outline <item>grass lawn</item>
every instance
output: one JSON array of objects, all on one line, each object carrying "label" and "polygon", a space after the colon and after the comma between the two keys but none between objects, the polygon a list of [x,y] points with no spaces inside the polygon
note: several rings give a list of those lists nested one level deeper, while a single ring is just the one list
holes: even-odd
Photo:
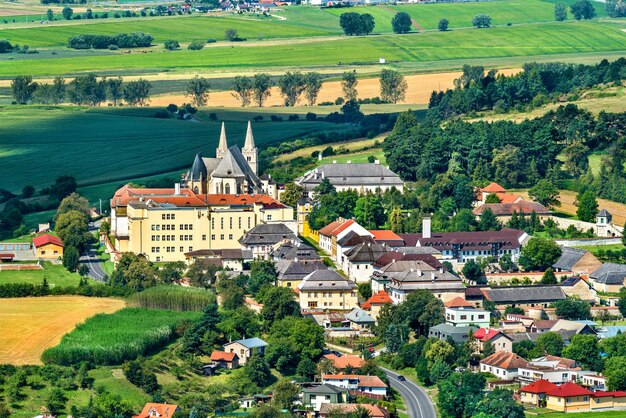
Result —
[{"label": "grass lawn", "polygon": [[113,367],[102,366],[90,371],[90,376],[94,378],[96,387],[102,387],[111,394],[120,396],[125,400],[131,402],[135,407],[135,409],[139,410],[143,407],[145,403],[150,401],[151,397],[148,395],[141,389],[131,383],[125,378],[121,369]]},{"label": "grass lawn", "polygon": [[345,149],[350,151],[355,150],[361,150],[365,148],[373,147],[377,143],[382,143],[386,134],[384,134],[371,139],[359,139],[351,141],[346,141],[338,143],[331,143],[302,148],[289,153],[279,155],[274,160],[274,162],[283,161],[288,161],[297,157],[310,157],[313,152],[317,151],[321,151],[329,146],[332,146],[334,150]]},{"label": "grass lawn", "polygon": [[[596,412],[578,412],[573,415],[578,418],[622,418],[626,417],[626,411],[598,411]],[[542,413],[536,415],[545,418],[562,418],[567,417],[572,415],[558,412],[549,412],[544,414]],[[532,414],[528,414],[526,415],[532,417]]]},{"label": "grass lawn", "polygon": [[33,270],[11,271],[0,271],[0,284],[7,283],[22,283],[41,284],[45,276],[46,279],[51,287],[58,286],[78,286],[81,277],[76,273],[70,273],[61,265],[53,264],[49,262],[44,262],[44,270]]},{"label": "grass lawn", "polygon": [[626,247],[622,244],[615,244],[617,245],[613,245],[591,246],[583,246],[577,247],[588,251],[596,255],[599,250],[605,251],[621,251],[625,249],[626,249]]},{"label": "grass lawn", "polygon": [[[88,196],[94,204],[100,197],[107,202],[115,188],[129,179],[166,173],[176,177],[190,167],[196,152],[212,157],[219,138],[220,121],[211,121],[202,113],[198,122],[153,118],[155,108],[139,108],[127,109],[32,106],[25,107],[8,106],[0,108],[0,117],[4,122],[0,127],[0,154],[3,158],[0,167],[0,178],[4,178],[3,187],[18,192],[28,183],[38,189],[50,185],[57,176],[68,174],[75,176],[81,187],[109,183],[105,188],[89,190]],[[262,147],[271,142],[294,138],[309,132],[348,130],[347,125],[303,121],[293,122],[274,122],[264,121],[255,123],[253,127],[257,146]],[[229,145],[243,145],[247,119],[244,114],[239,114],[238,120],[226,123]],[[30,170],[27,176],[12,175],[27,167],[45,166],[47,170]],[[52,213],[26,219],[31,225],[51,217]]]},{"label": "grass lawn", "polygon": [[199,51],[158,52],[146,54],[122,54],[51,59],[21,59],[15,54],[6,54],[14,59],[1,63],[0,76],[9,77],[21,74],[44,75],[68,74],[87,71],[98,71],[150,69],[154,71],[205,69],[258,69],[274,67],[310,67],[314,66],[375,64],[382,57],[392,64],[431,62],[445,60],[465,60],[479,58],[496,58],[562,54],[621,51],[626,50],[626,33],[621,30],[626,26],[622,23],[601,23],[595,22],[576,22],[460,30],[445,32],[429,32],[416,34],[355,37],[343,37],[333,40],[321,40],[313,38],[301,43],[288,42],[268,45],[261,48],[257,46],[246,46],[246,42],[235,45],[210,47]]}]

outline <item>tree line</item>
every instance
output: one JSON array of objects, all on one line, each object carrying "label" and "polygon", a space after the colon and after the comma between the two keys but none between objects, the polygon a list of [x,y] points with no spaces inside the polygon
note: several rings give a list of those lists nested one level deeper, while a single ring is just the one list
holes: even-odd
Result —
[{"label": "tree line", "polygon": [[113,35],[83,34],[73,36],[68,39],[68,47],[75,49],[105,49],[126,48],[149,47],[154,39],[152,35],[141,32],[135,32],[131,33],[120,33]]}]

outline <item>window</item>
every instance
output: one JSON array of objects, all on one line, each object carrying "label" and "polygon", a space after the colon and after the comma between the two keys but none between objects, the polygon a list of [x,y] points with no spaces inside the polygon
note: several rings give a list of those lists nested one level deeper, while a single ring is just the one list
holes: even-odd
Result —
[{"label": "window", "polygon": [[157,262],[161,261],[161,257],[159,256],[157,256],[156,259]]},{"label": "window", "polygon": [[207,240],[207,235],[205,234],[202,235],[202,240],[205,241]]},{"label": "window", "polygon": [[233,234],[229,234],[228,238],[229,240],[233,240]]},{"label": "window", "polygon": [[224,220],[222,217],[220,220],[220,228],[223,229],[224,229]]},{"label": "window", "polygon": [[191,246],[189,246],[189,252],[192,252],[193,251],[193,247]]},{"label": "window", "polygon": [[162,220],[165,220],[166,218],[165,214],[162,214],[161,217]]},{"label": "window", "polygon": [[215,229],[215,219],[211,219],[211,229]]},{"label": "window", "polygon": [[267,215],[267,220],[270,221],[268,220],[272,220],[272,215],[270,214]]},{"label": "window", "polygon": [[248,217],[248,223],[247,228],[250,229],[251,227],[251,219],[252,218]]},{"label": "window", "polygon": [[224,234],[220,234],[220,240],[224,240]]},{"label": "window", "polygon": [[184,251],[184,247],[182,246],[180,246],[180,252],[183,252]]},{"label": "window", "polygon": [[317,301],[309,301],[308,303],[308,307],[311,308],[316,308],[317,306]]},{"label": "window", "polygon": [[211,235],[211,240],[215,240],[216,239],[216,235],[214,234]]},{"label": "window", "polygon": [[485,315],[481,315],[483,314],[479,315],[478,314],[478,319],[484,319],[485,317]]},{"label": "window", "polygon": [[238,219],[238,228],[241,229],[242,227],[242,220],[240,216]]},{"label": "window", "polygon": [[233,218],[231,217],[229,217],[229,228],[232,229],[233,227]]}]

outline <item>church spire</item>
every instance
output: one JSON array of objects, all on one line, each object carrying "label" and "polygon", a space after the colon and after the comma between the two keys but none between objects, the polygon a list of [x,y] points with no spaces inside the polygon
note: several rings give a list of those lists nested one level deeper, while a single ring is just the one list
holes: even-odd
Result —
[{"label": "church spire", "polygon": [[218,147],[216,151],[216,157],[219,158],[223,158],[227,153],[228,146],[226,137],[225,126],[224,122],[222,122],[219,143]]},{"label": "church spire", "polygon": [[254,142],[254,138],[252,132],[251,123],[252,122],[248,121],[247,131],[244,145],[243,150],[251,151],[255,149],[256,147]]}]

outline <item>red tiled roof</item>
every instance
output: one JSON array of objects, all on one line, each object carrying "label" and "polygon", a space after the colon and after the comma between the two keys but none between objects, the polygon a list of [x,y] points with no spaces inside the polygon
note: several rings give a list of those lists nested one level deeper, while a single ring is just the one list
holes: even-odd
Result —
[{"label": "red tiled roof", "polygon": [[597,392],[593,392],[593,397],[626,397],[626,392],[624,391],[614,391],[610,392],[600,391],[595,391]]},{"label": "red tiled roof", "polygon": [[371,305],[384,305],[388,303],[392,304],[393,302],[387,292],[382,290],[377,293],[373,295],[362,305],[363,309],[371,309]]},{"label": "red tiled roof", "polygon": [[64,245],[61,239],[55,236],[48,234],[44,234],[33,238],[33,243],[35,247],[40,247],[48,244],[52,244],[57,245],[63,247]]},{"label": "red tiled roof", "polygon": [[343,223],[340,221],[334,221],[319,230],[319,234],[322,235],[326,236],[330,236],[332,232],[333,231],[339,226]]},{"label": "red tiled roof", "polygon": [[479,340],[483,342],[491,340],[499,334],[504,334],[499,330],[488,328],[480,328],[474,332],[474,337]]},{"label": "red tiled roof", "polygon": [[353,220],[348,220],[344,222],[334,230],[332,231],[332,235],[334,236],[338,236],[339,234],[345,230],[350,226],[356,222]]},{"label": "red tiled roof", "polygon": [[386,241],[403,241],[401,237],[392,231],[390,230],[370,230],[367,232],[370,232],[373,236],[374,240],[379,241],[377,240]]},{"label": "red tiled roof", "polygon": [[533,327],[537,329],[550,329],[559,321],[557,320],[535,320],[531,327]]},{"label": "red tiled roof", "polygon": [[339,357],[334,354],[328,354],[324,356],[324,357],[331,361],[336,369],[343,370],[349,366],[355,369],[361,368],[365,363],[363,359],[357,356],[347,354]]},{"label": "red tiled roof", "polygon": [[359,386],[376,387],[382,387],[386,388],[388,386],[377,376],[362,375],[346,374],[322,374],[322,379],[334,380],[353,379],[359,379]]},{"label": "red tiled roof", "polygon": [[228,353],[221,351],[214,351],[211,353],[210,360],[213,361],[221,361],[232,362],[235,358],[237,356],[235,352]]},{"label": "red tiled roof", "polygon": [[197,195],[199,199],[208,203],[208,205],[240,205],[263,204],[265,208],[271,207],[275,208],[282,207],[286,207],[286,206],[268,195],[262,194],[241,194],[237,195],[227,194],[209,194],[205,195]]},{"label": "red tiled roof", "polygon": [[492,182],[487,186],[479,190],[482,192],[489,193],[502,193],[506,191],[503,187],[498,184],[494,182]]},{"label": "red tiled roof", "polygon": [[462,297],[455,297],[455,298],[444,303],[444,306],[452,308],[457,307],[473,307],[473,305]]},{"label": "red tiled roof", "polygon": [[0,253],[0,259],[6,259],[11,258],[11,259],[15,257],[15,254],[11,253]]},{"label": "red tiled roof", "polygon": [[517,200],[521,198],[519,195],[510,194],[504,193],[497,195],[500,200],[500,203],[515,203],[516,201]]},{"label": "red tiled roof", "polygon": [[568,382],[557,387],[545,393],[550,396],[561,397],[586,396],[592,395],[592,392],[585,388],[572,382]]},{"label": "red tiled roof", "polygon": [[558,386],[545,379],[540,379],[528,385],[524,386],[519,389],[520,392],[524,392],[537,394],[541,394],[546,393],[549,391],[555,390]]},{"label": "red tiled roof", "polygon": [[331,222],[330,224],[319,230],[319,234],[327,236],[338,236],[342,232],[355,223],[357,223],[354,220],[350,219],[348,220]]},{"label": "red tiled roof", "polygon": [[530,215],[533,211],[537,214],[548,214],[553,213],[543,205],[537,202],[527,201],[522,200],[516,203],[502,203],[484,204],[472,210],[474,215],[480,215],[488,208],[497,216],[506,216],[511,215],[515,212]]},{"label": "red tiled roof", "polygon": [[148,418],[152,416],[150,414],[153,409],[158,413],[159,416],[165,418],[169,418],[173,417],[178,407],[177,405],[171,404],[147,403],[144,407],[141,413],[132,418]]},{"label": "red tiled roof", "polygon": [[510,353],[505,351],[499,351],[491,355],[480,361],[481,364],[487,364],[487,365],[502,369],[516,369],[527,366],[528,362],[521,357],[514,353]]}]

